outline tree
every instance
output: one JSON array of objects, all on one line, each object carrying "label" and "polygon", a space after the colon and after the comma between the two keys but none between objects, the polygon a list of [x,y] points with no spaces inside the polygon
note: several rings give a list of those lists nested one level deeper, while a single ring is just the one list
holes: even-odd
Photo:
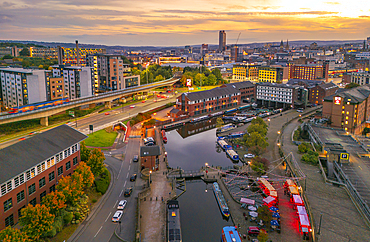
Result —
[{"label": "tree", "polygon": [[75,173],[81,174],[83,182],[83,190],[88,189],[86,188],[91,187],[94,181],[94,176],[92,172],[91,173],[91,168],[84,162],[80,162],[78,166],[76,168],[74,172]]},{"label": "tree", "polygon": [[44,205],[37,204],[34,207],[30,204],[22,210],[22,216],[20,219],[20,224],[22,227],[22,229],[32,241],[36,241],[43,237],[45,237],[48,232],[53,229],[53,224],[55,216],[49,212],[49,208]]},{"label": "tree", "polygon": [[309,143],[305,142],[301,143],[298,147],[299,154],[300,153],[307,153],[310,149],[311,151],[311,145]]},{"label": "tree", "polygon": [[30,56],[30,52],[28,48],[24,48],[19,52],[20,56]]},{"label": "tree", "polygon": [[30,241],[27,235],[23,232],[16,228],[12,228],[9,226],[0,232],[0,241],[5,242],[30,242]]},{"label": "tree", "polygon": [[345,86],[345,89],[350,89],[360,86],[359,84],[352,82],[348,84]]},{"label": "tree", "polygon": [[216,77],[217,81],[223,81],[222,75],[220,70],[218,68],[214,68],[211,73]]},{"label": "tree", "polygon": [[224,125],[224,122],[221,117],[218,117],[216,120],[216,128],[218,128]]},{"label": "tree", "polygon": [[100,175],[102,173],[104,166],[104,162],[105,158],[104,153],[101,152],[100,149],[98,149],[94,148],[90,155],[88,160],[87,165],[90,166],[91,170],[96,177]]},{"label": "tree", "polygon": [[245,145],[249,148],[249,147],[258,146],[262,148],[266,148],[269,144],[268,143],[263,135],[257,132],[253,132],[249,134],[247,134],[243,137],[246,137]]},{"label": "tree", "polygon": [[266,128],[267,130],[268,126],[261,117],[258,117],[254,119],[251,121],[251,124],[257,124],[261,125],[265,128]]},{"label": "tree", "polygon": [[49,208],[50,213],[56,216],[59,214],[62,209],[66,207],[65,200],[66,202],[66,199],[62,191],[55,191],[46,195],[42,200],[42,204]]},{"label": "tree", "polygon": [[307,154],[302,155],[301,160],[308,163],[315,165],[319,164],[318,163],[318,159],[319,155],[318,153],[311,150],[309,150]]},{"label": "tree", "polygon": [[260,134],[264,137],[266,136],[267,132],[267,128],[262,125],[258,123],[254,123],[256,124],[252,124],[248,126],[247,131],[249,133],[251,133],[256,132]]},{"label": "tree", "polygon": [[165,80],[164,79],[162,75],[159,75],[155,77],[154,82],[157,82]]},{"label": "tree", "polygon": [[84,140],[82,143],[81,141],[80,150],[80,155],[81,161],[86,161],[84,162],[88,161],[89,158],[91,154],[90,150],[86,147]]},{"label": "tree", "polygon": [[362,133],[362,134],[366,136],[366,134],[370,132],[370,128],[365,127]]},{"label": "tree", "polygon": [[271,221],[272,217],[272,213],[268,207],[266,206],[262,206],[257,209],[258,215],[258,219],[260,219],[264,221],[264,223],[267,223]]},{"label": "tree", "polygon": [[11,55],[7,54],[3,56],[2,59],[3,60],[7,59],[11,59],[15,58]]},{"label": "tree", "polygon": [[261,242],[267,242],[268,238],[268,235],[266,231],[262,229],[261,228],[259,235],[257,237],[258,241]]},{"label": "tree", "polygon": [[208,76],[208,80],[207,84],[210,85],[216,85],[217,83],[217,79],[215,75],[211,74]]},{"label": "tree", "polygon": [[58,185],[57,186],[57,190],[61,191],[64,194],[66,203],[73,206],[76,205],[79,200],[79,198],[83,195],[82,184],[83,179],[81,174],[75,173],[73,173],[72,176],[62,177],[59,181]]}]

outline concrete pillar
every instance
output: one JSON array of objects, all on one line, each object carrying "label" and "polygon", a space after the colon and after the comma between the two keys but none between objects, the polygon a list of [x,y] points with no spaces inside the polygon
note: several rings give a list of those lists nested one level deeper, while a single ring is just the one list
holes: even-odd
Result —
[{"label": "concrete pillar", "polygon": [[48,117],[44,117],[40,119],[40,124],[43,126],[48,126]]},{"label": "concrete pillar", "polygon": [[106,102],[105,103],[105,108],[107,109],[111,109],[111,103],[112,102],[108,101]]}]

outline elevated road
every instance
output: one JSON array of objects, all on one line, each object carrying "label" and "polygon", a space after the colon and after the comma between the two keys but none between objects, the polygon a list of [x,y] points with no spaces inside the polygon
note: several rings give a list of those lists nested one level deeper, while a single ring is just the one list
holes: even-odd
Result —
[{"label": "elevated road", "polygon": [[113,100],[140,92],[146,91],[157,88],[172,85],[178,81],[179,81],[179,78],[173,77],[173,78],[158,82],[124,89],[100,94],[95,96],[76,99],[71,101],[68,103],[52,107],[22,113],[6,115],[0,117],[0,124],[4,124],[19,121],[40,118],[42,118],[41,123],[43,125],[48,125],[48,117],[67,110],[73,108],[79,107],[85,105],[93,104],[103,102],[110,102]]}]

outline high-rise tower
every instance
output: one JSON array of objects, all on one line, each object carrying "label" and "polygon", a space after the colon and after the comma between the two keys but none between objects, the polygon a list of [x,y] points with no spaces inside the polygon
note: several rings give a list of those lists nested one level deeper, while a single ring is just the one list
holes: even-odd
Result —
[{"label": "high-rise tower", "polygon": [[222,31],[219,31],[219,50],[220,52],[225,51],[226,47],[226,33],[223,29]]}]

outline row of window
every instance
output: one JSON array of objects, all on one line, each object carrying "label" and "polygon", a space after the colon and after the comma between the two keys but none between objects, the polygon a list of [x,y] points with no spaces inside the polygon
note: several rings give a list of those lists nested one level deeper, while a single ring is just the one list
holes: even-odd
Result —
[{"label": "row of window", "polygon": [[[6,212],[13,207],[12,198],[10,198],[4,202],[4,212]],[[28,195],[30,196],[36,192],[36,184],[34,183],[29,186],[28,187]],[[25,195],[24,190],[23,190],[18,193],[17,194],[17,203],[21,202],[25,199]],[[39,179],[39,189],[43,188],[46,184],[46,180],[44,176],[43,178]],[[53,171],[48,175],[49,179],[49,183],[53,181],[55,178],[55,172]],[[59,176],[63,174],[63,166],[60,166],[57,171]],[[71,161],[70,161],[66,163],[66,171],[68,171],[71,167]],[[45,191],[41,193],[40,197],[40,201],[42,201],[42,198],[46,195],[46,191]],[[76,156],[73,160],[73,165],[77,165],[77,158]],[[53,185],[50,190],[52,190],[50,192],[55,190],[55,185]]]},{"label": "row of window", "polygon": [[37,175],[42,173],[43,172],[47,169],[53,166],[57,163],[68,157],[72,154],[78,151],[78,145],[76,144],[71,147],[58,154],[54,157],[53,157],[30,169],[24,173],[1,185],[1,196],[5,195],[8,192],[17,187],[25,182],[25,180],[27,181],[31,179]]}]

